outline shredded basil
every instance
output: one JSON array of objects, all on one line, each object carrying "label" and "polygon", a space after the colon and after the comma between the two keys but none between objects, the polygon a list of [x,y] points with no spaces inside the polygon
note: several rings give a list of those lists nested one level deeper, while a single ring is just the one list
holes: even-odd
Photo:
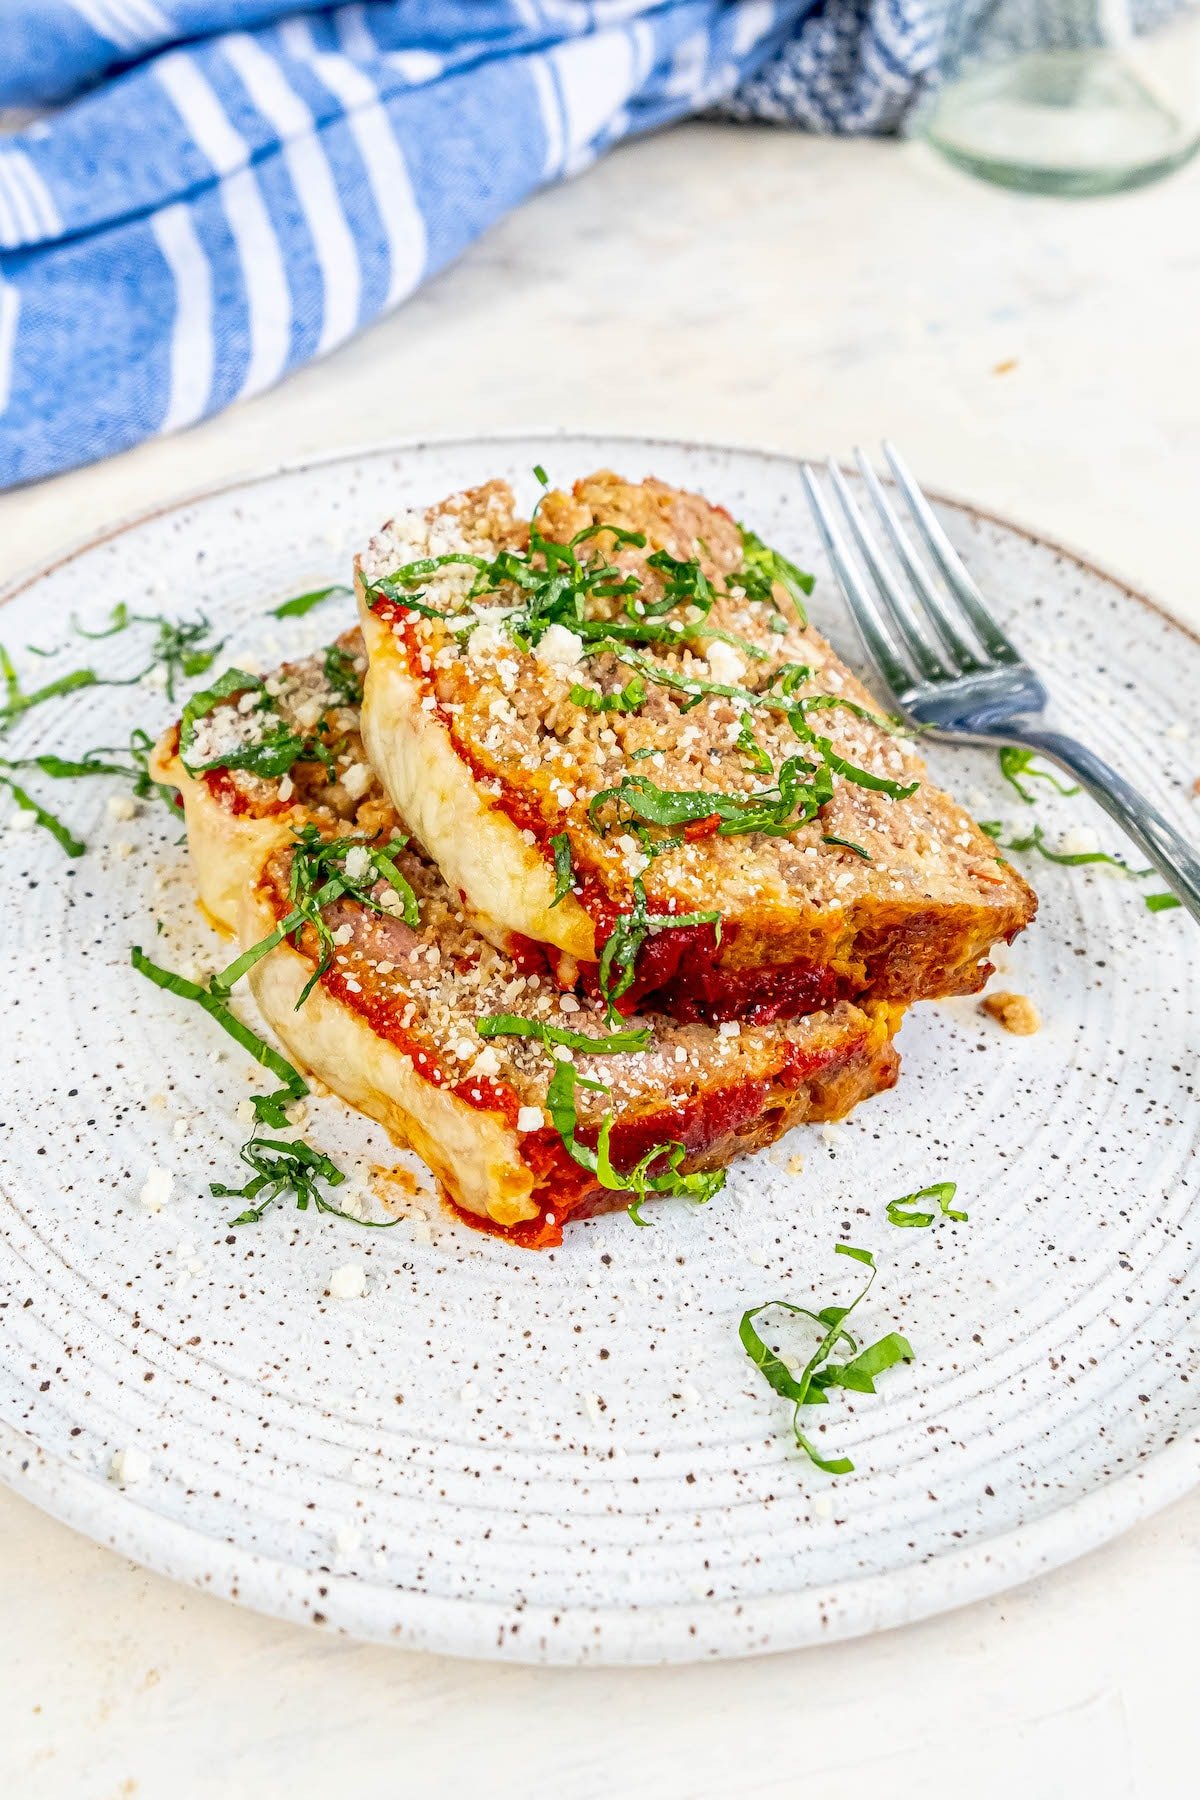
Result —
[{"label": "shredded basil", "polygon": [[[693,913],[684,915],[649,914],[644,886],[639,877],[632,882],[634,905],[630,912],[621,914],[602,949],[598,973],[600,991],[606,1002],[609,1022],[618,1017],[616,1002],[632,985],[635,979],[637,958],[647,938],[661,930],[708,924],[714,924],[718,943],[721,935],[721,916],[718,911]],[[615,985],[612,978],[614,970],[618,972]]]},{"label": "shredded basil", "polygon": [[[315,736],[305,737],[287,725],[277,711],[260,678],[243,670],[231,667],[209,688],[193,694],[184,707],[181,720],[179,756],[185,768],[192,776],[214,768],[242,769],[265,780],[277,779],[290,771],[298,761],[321,761],[332,774],[330,750]],[[259,694],[257,711],[270,715],[272,721],[257,741],[241,744],[203,762],[191,757],[199,723],[222,703],[251,690]]]},{"label": "shredded basil", "polygon": [[289,598],[270,610],[270,615],[279,619],[304,616],[315,608],[331,598],[353,598],[353,590],[343,584],[334,584]]},{"label": "shredded basil", "polygon": [[1148,911],[1155,913],[1171,910],[1181,907],[1182,903],[1175,894],[1167,892],[1144,895],[1144,903]]},{"label": "shredded basil", "polygon": [[572,685],[568,697],[573,704],[598,713],[629,713],[641,706],[646,698],[646,682],[639,676],[635,676],[618,692],[604,693],[598,689],[585,687],[577,683]]},{"label": "shredded basil", "polygon": [[750,767],[754,772],[765,775],[771,775],[774,771],[774,765],[770,756],[758,743],[754,736],[751,715],[747,711],[740,716],[738,736],[734,742],[747,758]]},{"label": "shredded basil", "polygon": [[536,1039],[546,1046],[562,1046],[590,1054],[604,1054],[642,1052],[648,1048],[652,1035],[649,1028],[638,1028],[596,1035],[513,1014],[482,1015],[475,1023],[480,1036],[486,1039],[508,1036]]},{"label": "shredded basil", "polygon": [[[417,897],[393,860],[408,839],[397,835],[384,847],[369,838],[349,835],[326,840],[311,822],[297,832],[289,876],[289,899],[293,908],[269,935],[246,950],[211,981],[211,991],[224,996],[259,960],[286,938],[293,938],[306,923],[314,928],[320,944],[320,958],[294,1006],[298,1011],[333,961],[336,947],[323,910],[338,898],[350,897],[382,916],[399,916],[412,927],[420,923]],[[399,910],[376,899],[373,890],[381,879],[386,881],[395,895]],[[347,872],[347,858],[357,849],[366,860],[363,874],[353,877]]]},{"label": "shredded basil", "polygon": [[355,657],[335,643],[328,646],[324,653],[323,670],[335,703],[352,707],[360,705],[363,698],[363,678],[356,665]]},{"label": "shredded basil", "polygon": [[4,646],[0,644],[0,673],[4,686],[4,699],[0,707],[0,732],[14,720],[33,708],[50,700],[94,685],[128,685],[128,682],[104,682],[91,668],[75,670],[30,692],[24,691],[14,666]]},{"label": "shredded basil", "polygon": [[[210,641],[211,623],[203,614],[192,620],[173,621],[162,615],[145,615],[132,612],[124,602],[113,607],[108,624],[93,632],[83,627],[72,613],[70,622],[73,633],[91,642],[116,636],[136,624],[155,626],[150,662],[136,675],[125,678],[101,678],[89,669],[79,670],[29,695],[22,694],[12,664],[0,648],[0,670],[7,689],[7,707],[0,709],[0,723],[6,722],[6,713],[13,707],[12,716],[57,695],[93,685],[116,686],[133,685],[159,666],[165,671],[165,687],[168,698],[174,700],[177,680],[191,679],[208,672],[225,641]],[[54,655],[59,652],[28,646],[38,656]]]},{"label": "shredded basil", "polygon": [[311,1203],[318,1212],[332,1215],[367,1228],[388,1229],[401,1220],[363,1220],[335,1206],[322,1194],[320,1182],[336,1188],[346,1180],[346,1174],[326,1155],[302,1140],[261,1139],[254,1136],[240,1148],[239,1157],[252,1170],[252,1177],[241,1189],[221,1183],[210,1184],[210,1193],[217,1197],[236,1197],[255,1202],[228,1223],[233,1227],[259,1222],[271,1205],[289,1192],[295,1199],[297,1210],[306,1211]]},{"label": "shredded basil", "polygon": [[85,853],[86,845],[74,836],[66,824],[56,816],[41,806],[31,795],[8,776],[0,776],[0,787],[6,788],[20,809],[33,815],[36,825],[50,833],[69,858],[77,858]]},{"label": "shredded basil", "polygon": [[[898,1333],[890,1333],[862,1351],[844,1323],[869,1292],[877,1272],[872,1253],[848,1244],[837,1243],[833,1250],[866,1266],[870,1272],[864,1286],[847,1307],[831,1306],[815,1311],[785,1300],[766,1301],[743,1313],[738,1334],[744,1350],[774,1392],[793,1403],[792,1428],[796,1444],[817,1467],[830,1474],[850,1473],[855,1465],[848,1457],[824,1458],[801,1428],[801,1409],[807,1405],[824,1403],[828,1387],[837,1386],[864,1393],[874,1393],[876,1376],[897,1365],[915,1358],[910,1343]],[[807,1319],[824,1328],[824,1334],[798,1377],[793,1373],[754,1327],[754,1319],[773,1307]],[[831,1361],[832,1353],[844,1342],[851,1358],[841,1364]]]},{"label": "shredded basil", "polygon": [[259,1063],[271,1071],[293,1099],[303,1098],[310,1092],[307,1084],[297,1070],[277,1051],[234,1015],[228,1004],[227,991],[220,990],[214,983],[206,987],[156,964],[136,945],[130,953],[133,967],[159,987],[196,1003]]},{"label": "shredded basil", "polygon": [[[957,1192],[957,1184],[951,1180],[932,1184],[887,1203],[886,1215],[889,1222],[897,1227],[924,1228],[932,1225],[939,1215],[961,1223],[968,1219],[968,1213],[955,1209],[951,1204]],[[920,1202],[932,1200],[937,1204],[938,1212],[913,1210]]]},{"label": "shredded basil", "polygon": [[555,890],[551,907],[558,906],[571,890],[573,881],[573,863],[570,839],[566,831],[552,835],[549,841],[553,851],[555,878]]},{"label": "shredded basil", "polygon": [[743,564],[741,570],[730,579],[741,587],[749,599],[776,604],[775,585],[782,585],[792,599],[802,626],[808,622],[804,600],[813,590],[814,578],[777,551],[770,548],[743,524],[739,523],[743,549]]},{"label": "shredded basil", "polygon": [[595,1150],[581,1143],[577,1136],[576,1084],[606,1095],[610,1092],[600,1083],[581,1077],[570,1063],[558,1063],[547,1091],[546,1106],[567,1152],[577,1164],[595,1175],[606,1189],[633,1194],[628,1211],[635,1224],[644,1226],[651,1223],[640,1216],[640,1206],[650,1194],[686,1197],[699,1204],[707,1203],[725,1184],[724,1170],[683,1173],[681,1165],[687,1153],[684,1145],[671,1141],[652,1147],[628,1173],[617,1170],[611,1162],[609,1146],[614,1120],[613,1112],[607,1112],[599,1128]]},{"label": "shredded basil", "polygon": [[1133,869],[1120,858],[1101,851],[1057,852],[1049,848],[1045,841],[1043,828],[1036,824],[1025,837],[1013,836],[1007,842],[1003,840],[1004,824],[999,821],[980,821],[980,829],[993,839],[1000,849],[1021,853],[1035,851],[1045,859],[1054,863],[1067,866],[1098,864],[1114,867],[1135,878],[1143,878],[1154,873],[1153,869]]},{"label": "shredded basil", "polygon": [[1036,796],[1023,785],[1023,779],[1035,779],[1047,782],[1060,794],[1068,797],[1080,793],[1078,786],[1064,785],[1048,770],[1034,766],[1037,752],[1017,746],[1007,745],[1000,748],[998,755],[999,766],[1002,776],[1016,791],[1025,804],[1034,804]]},{"label": "shredded basil", "polygon": [[872,861],[870,853],[861,845],[853,841],[842,838],[832,834],[824,834],[822,840],[826,844],[847,849],[866,861]]}]

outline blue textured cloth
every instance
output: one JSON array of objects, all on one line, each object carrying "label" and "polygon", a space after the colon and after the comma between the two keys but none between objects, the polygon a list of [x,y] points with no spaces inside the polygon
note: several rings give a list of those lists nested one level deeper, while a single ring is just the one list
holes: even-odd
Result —
[{"label": "blue textured cloth", "polygon": [[0,0],[0,106],[53,109],[0,140],[0,487],[39,478],[195,422],[326,352],[399,301],[528,193],[584,167],[616,140],[714,106],[830,131],[893,128],[936,56],[936,0],[402,0],[327,7],[296,0]]}]

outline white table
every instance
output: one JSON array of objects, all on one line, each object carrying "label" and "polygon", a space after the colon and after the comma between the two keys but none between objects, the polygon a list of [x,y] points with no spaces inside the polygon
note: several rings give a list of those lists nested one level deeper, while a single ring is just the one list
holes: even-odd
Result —
[{"label": "white table", "polygon": [[[819,453],[896,435],[923,478],[1085,549],[1200,625],[1195,518],[1199,471],[1200,164],[1143,194],[1071,205],[1023,200],[961,179],[917,149],[703,125],[621,150],[591,174],[530,204],[393,318],[275,392],[178,438],[0,499],[0,580],[114,519],[236,472],[377,439],[554,425],[714,439]],[[876,1639],[742,1664],[659,1671],[543,1671],[463,1663],[342,1643],[238,1611],[139,1571],[0,1492],[0,1792],[14,1800],[170,1800],[485,1795],[723,1800],[790,1795],[898,1797],[1047,1800],[1196,1794],[1195,1616],[1200,1584],[1200,1497],[1184,1502],[1082,1563],[995,1601]]]}]

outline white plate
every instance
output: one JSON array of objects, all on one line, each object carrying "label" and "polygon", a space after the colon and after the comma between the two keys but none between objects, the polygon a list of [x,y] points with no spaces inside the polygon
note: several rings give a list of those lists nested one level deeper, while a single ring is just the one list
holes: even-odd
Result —
[{"label": "white plate", "polygon": [[[742,1166],[707,1210],[666,1202],[643,1231],[619,1214],[572,1228],[559,1252],[525,1254],[439,1217],[378,1234],[278,1208],[258,1228],[229,1231],[207,1182],[233,1178],[249,1063],[201,1014],[135,977],[127,953],[139,941],[172,965],[221,955],[191,904],[183,853],[165,813],[114,823],[104,782],[57,783],[29,778],[93,846],[73,864],[41,832],[0,832],[0,1034],[6,1074],[0,1113],[0,1468],[14,1487],[77,1528],[166,1573],[265,1610],[362,1636],[463,1654],[559,1662],[681,1660],[777,1649],[897,1624],[1002,1588],[1090,1548],[1194,1484],[1200,1459],[1196,1339],[1197,943],[1186,914],[1146,912],[1142,884],[1035,861],[1041,916],[1001,964],[1001,985],[1033,995],[1046,1021],[1036,1038],[1008,1037],[968,1000],[917,1008],[903,1028],[903,1080],[834,1134],[801,1129],[778,1150]],[[263,617],[267,605],[346,572],[348,552],[395,508],[500,473],[531,489],[535,460],[562,482],[602,464],[700,487],[803,563],[820,566],[794,462],[761,454],[626,441],[539,438],[382,450],[242,483],[115,530],[16,588],[2,616],[6,644],[67,642],[70,610],[95,627],[114,603],[213,616],[230,635],[229,657],[278,654],[333,633],[332,608],[291,629]],[[1200,740],[1200,643],[1113,581],[1004,525],[950,505],[948,527],[1075,726],[1187,827]],[[818,1305],[853,1293],[857,1267],[832,1253],[839,1237],[874,1249],[882,1270],[860,1324],[907,1332],[919,1360],[884,1377],[878,1396],[837,1397],[820,1417],[823,1447],[854,1456],[857,1473],[832,1482],[789,1446],[788,1408],[762,1385],[737,1343],[742,1309],[776,1295]],[[173,714],[162,694],[144,687],[88,690],[34,712],[5,742],[7,755],[119,742],[134,723],[156,729]],[[982,817],[1092,828],[1114,849],[1114,829],[1082,798],[1022,806],[985,753],[938,750],[933,766]],[[883,1217],[887,1200],[945,1176],[957,1179],[970,1223],[901,1232]],[[314,1136],[340,1156],[396,1161],[380,1132],[328,1100],[315,1107]],[[20,664],[33,681],[85,660],[116,673],[140,666],[129,634]],[[331,1269],[352,1260],[367,1269],[367,1296],[339,1303],[322,1297]],[[176,1170],[176,1199],[155,1216],[137,1198],[151,1164]],[[134,1445],[151,1460],[146,1478],[122,1491],[106,1478],[113,1453]],[[855,638],[824,575],[814,615],[845,650]]]}]

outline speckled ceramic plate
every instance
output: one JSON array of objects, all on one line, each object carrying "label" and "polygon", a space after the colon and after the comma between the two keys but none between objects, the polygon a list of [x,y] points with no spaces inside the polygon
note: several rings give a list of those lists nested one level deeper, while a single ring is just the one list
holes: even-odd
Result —
[{"label": "speckled ceramic plate", "polygon": [[[1200,1459],[1196,1358],[1198,941],[1186,915],[1145,909],[1145,883],[1039,862],[1029,869],[1043,901],[1036,926],[1001,961],[998,985],[1033,996],[1045,1023],[1036,1037],[1009,1037],[969,1000],[916,1008],[903,1028],[901,1085],[836,1131],[805,1129],[736,1172],[709,1208],[665,1202],[644,1231],[619,1214],[574,1227],[559,1252],[524,1254],[443,1218],[418,1165],[404,1223],[382,1234],[285,1209],[235,1232],[207,1183],[234,1177],[249,1063],[203,1016],[130,972],[129,945],[155,944],[160,961],[214,963],[221,951],[194,909],[176,828],[159,808],[115,820],[104,781],[58,783],[28,778],[91,846],[73,863],[41,831],[15,830],[1,797],[0,1034],[6,1079],[0,1109],[0,1469],[17,1489],[80,1530],[168,1574],[265,1610],[369,1638],[472,1655],[572,1663],[738,1655],[868,1631],[963,1603],[1077,1555],[1194,1484]],[[210,613],[237,657],[274,658],[335,628],[332,608],[289,629],[264,615],[282,597],[345,575],[351,549],[393,509],[499,473],[525,485],[538,459],[562,482],[603,463],[703,488],[803,563],[821,568],[794,463],[758,454],[645,443],[542,438],[387,449],[245,482],[114,530],[18,586],[7,599],[0,633],[32,683],[86,660],[110,674],[136,671],[144,647],[133,632],[80,647],[67,615],[95,628],[119,600],[149,612]],[[1096,738],[1186,828],[1200,756],[1200,643],[1113,580],[1003,524],[949,505],[946,523],[1012,631],[1047,676],[1066,724]],[[741,1311],[776,1295],[815,1305],[850,1297],[858,1269],[832,1252],[840,1238],[874,1249],[881,1273],[860,1318],[864,1332],[905,1331],[918,1355],[868,1395],[837,1397],[819,1418],[821,1447],[854,1457],[856,1473],[831,1481],[790,1447],[787,1407],[764,1387],[737,1343]],[[174,716],[163,692],[144,685],[83,691],[32,712],[4,741],[8,756],[109,744]],[[1076,825],[1121,848],[1089,802],[1040,793],[1036,813],[999,780],[992,756],[936,751],[934,770],[983,817],[1043,824],[1052,843]],[[380,1131],[328,1100],[315,1106],[311,1135],[345,1163],[396,1164]],[[900,1231],[885,1220],[888,1199],[952,1176],[970,1223]],[[813,611],[843,650],[856,640],[824,572]],[[157,1214],[138,1204],[151,1165],[175,1171],[175,1198]],[[352,1262],[367,1272],[362,1298],[328,1298],[330,1272]],[[145,1471],[125,1488],[108,1478],[114,1454],[134,1449]],[[68,646],[48,663],[20,650],[27,642]]]}]

